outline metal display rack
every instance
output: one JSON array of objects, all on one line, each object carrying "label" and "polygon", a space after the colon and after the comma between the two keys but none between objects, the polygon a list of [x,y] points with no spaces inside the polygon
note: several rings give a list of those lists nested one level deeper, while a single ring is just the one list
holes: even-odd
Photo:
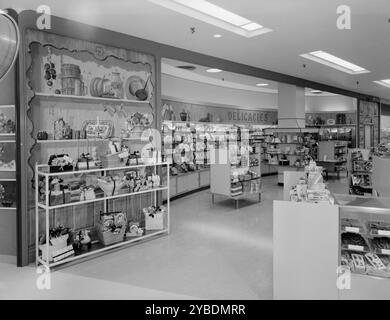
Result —
[{"label": "metal display rack", "polygon": [[[115,248],[122,247],[137,242],[165,234],[169,234],[170,230],[170,201],[168,195],[166,201],[166,217],[164,217],[164,228],[161,230],[151,230],[144,233],[144,235],[130,238],[110,245],[104,246],[96,241],[89,251],[81,254],[68,257],[59,261],[51,262],[49,256],[49,251],[50,241],[46,240],[51,238],[49,234],[50,224],[50,216],[54,209],[58,209],[73,206],[77,206],[89,203],[104,201],[104,210],[107,210],[109,200],[151,193],[154,207],[158,205],[158,192],[165,192],[169,195],[169,163],[156,163],[154,164],[145,164],[117,167],[112,167],[73,171],[68,171],[51,173],[47,171],[47,165],[37,164],[35,168],[35,200],[36,204],[35,208],[36,230],[36,264],[50,268],[99,254]],[[159,187],[136,192],[123,193],[110,196],[106,196],[89,200],[66,203],[58,205],[50,205],[49,200],[49,178],[77,174],[102,174],[104,177],[108,171],[119,171],[137,169],[149,167],[154,167],[154,173],[157,174],[157,167],[163,168],[166,165],[166,177],[160,180],[166,184]],[[39,228],[40,224],[39,217],[39,210],[44,210],[45,219],[45,223],[46,249],[45,256],[39,255]],[[44,178],[45,190],[44,202],[40,202],[39,197],[39,187],[38,185],[40,176]]]}]

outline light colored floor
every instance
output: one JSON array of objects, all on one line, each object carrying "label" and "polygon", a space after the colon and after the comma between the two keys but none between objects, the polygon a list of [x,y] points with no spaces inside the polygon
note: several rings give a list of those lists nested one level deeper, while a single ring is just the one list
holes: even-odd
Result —
[{"label": "light colored floor", "polygon": [[[272,299],[272,200],[283,198],[283,188],[276,185],[276,176],[264,178],[262,202],[257,204],[256,199],[243,200],[238,211],[234,209],[234,203],[230,200],[216,197],[216,202],[212,206],[209,191],[203,191],[172,202],[171,209],[171,235],[121,250],[62,269],[51,274],[51,290],[38,290],[36,286],[38,275],[34,266],[23,268],[17,268],[7,263],[0,263],[0,299],[24,298],[29,299],[188,299]],[[330,188],[334,193],[346,193],[345,179],[330,181]]]}]

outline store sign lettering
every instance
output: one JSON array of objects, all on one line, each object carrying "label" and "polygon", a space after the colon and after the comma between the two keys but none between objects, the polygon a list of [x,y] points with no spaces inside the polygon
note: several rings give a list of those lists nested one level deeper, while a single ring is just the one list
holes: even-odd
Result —
[{"label": "store sign lettering", "polygon": [[228,121],[239,122],[253,122],[257,123],[262,122],[267,122],[268,120],[268,116],[266,112],[253,112],[247,111],[249,112],[241,111],[229,111],[228,114]]}]

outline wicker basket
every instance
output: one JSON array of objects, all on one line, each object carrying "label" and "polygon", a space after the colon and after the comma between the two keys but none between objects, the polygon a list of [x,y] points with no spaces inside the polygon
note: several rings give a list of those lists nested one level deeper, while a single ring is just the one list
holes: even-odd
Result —
[{"label": "wicker basket", "polygon": [[125,239],[124,238],[126,227],[124,226],[123,225],[119,234],[114,234],[113,232],[109,231],[103,232],[99,225],[97,232],[99,240],[104,246],[106,246],[120,242],[121,242]]},{"label": "wicker basket", "polygon": [[127,221],[125,218],[125,222],[122,227],[121,226],[121,230],[117,235],[110,231],[107,231],[103,232],[104,227],[100,220],[98,224],[97,225],[97,233],[99,241],[105,246],[111,245],[120,242],[122,242],[124,239],[126,228],[127,223],[126,222]]}]

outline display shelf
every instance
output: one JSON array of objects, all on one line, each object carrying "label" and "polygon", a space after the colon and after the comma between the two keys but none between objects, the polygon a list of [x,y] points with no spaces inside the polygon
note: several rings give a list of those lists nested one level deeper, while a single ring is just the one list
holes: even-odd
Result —
[{"label": "display shelf", "polygon": [[[0,137],[9,137],[17,135],[14,133],[0,133]],[[5,141],[1,141],[0,139],[0,142],[4,142]]]},{"label": "display shelf", "polygon": [[[142,136],[138,137],[124,138],[117,137],[114,137],[105,139],[101,138],[78,139],[65,139],[55,140],[51,139],[45,140],[36,140],[36,143],[41,144],[45,144],[62,143],[60,144],[67,143],[87,143],[102,142],[117,141],[121,140],[122,141],[138,141],[142,140]],[[0,139],[0,143],[3,142]]]},{"label": "display shelf", "polygon": [[110,103],[117,104],[132,105],[136,105],[143,106],[150,105],[150,101],[144,101],[134,100],[122,99],[106,98],[100,97],[84,96],[66,95],[37,92],[36,91],[35,96],[42,100],[52,101],[71,102],[81,102],[94,104],[99,103]]},{"label": "display shelf", "polygon": [[55,176],[59,176],[75,174],[86,173],[93,173],[111,171],[126,170],[130,170],[136,168],[146,167],[161,166],[168,166],[169,164],[165,162],[158,162],[160,163],[144,164],[132,165],[128,166],[112,167],[106,167],[94,169],[76,170],[71,171],[53,172],[49,172],[41,171],[42,168],[47,168],[50,166],[42,164],[36,166],[38,170],[37,173],[40,176],[48,176],[46,177]]},{"label": "display shelf", "polygon": [[71,206],[76,206],[91,203],[102,201],[115,199],[120,198],[148,193],[167,190],[169,188],[167,187],[162,187],[158,188],[154,188],[141,191],[114,195],[113,196],[109,196],[98,198],[87,200],[75,202],[72,202],[59,205],[51,206],[47,206],[41,203],[38,203],[39,208],[51,210],[63,208]]},{"label": "display shelf", "polygon": [[12,210],[10,211],[15,210],[18,208],[14,207],[8,207],[0,206],[0,211],[3,210]]},{"label": "display shelf", "polygon": [[169,233],[169,228],[161,230],[155,231],[146,231],[146,234],[141,236],[133,237],[127,239],[109,246],[104,246],[99,243],[93,244],[91,249],[87,252],[72,256],[56,262],[48,263],[40,256],[38,258],[38,262],[43,265],[47,267],[51,268],[74,261],[81,260],[101,253],[128,245],[166,233]]},{"label": "display shelf", "polygon": [[0,109],[4,109],[15,108],[15,105],[0,105]]},{"label": "display shelf", "polygon": [[[36,242],[36,258],[37,264],[42,264],[50,268],[87,257],[95,255],[103,252],[165,233],[169,233],[170,227],[170,219],[169,215],[170,203],[169,197],[167,197],[166,206],[167,209],[162,212],[163,226],[155,228],[156,230],[147,229],[147,223],[145,220],[145,229],[143,234],[139,236],[129,237],[125,238],[121,241],[115,240],[111,244],[110,242],[94,243],[92,249],[84,253],[78,254],[72,251],[70,257],[63,257],[58,261],[51,260],[50,246],[49,241],[45,241],[44,245],[40,245],[39,237],[40,223],[40,210],[44,210],[45,224],[45,239],[51,239],[49,231],[50,225],[50,214],[57,212],[53,210],[69,207],[77,208],[77,206],[96,202],[103,201],[103,212],[109,211],[109,200],[124,198],[128,198],[139,195],[150,193],[155,194],[150,198],[154,206],[157,206],[157,193],[166,191],[169,195],[169,164],[162,161],[162,163],[136,165],[111,168],[104,168],[54,173],[45,172],[47,165],[36,165],[35,170],[35,196]],[[158,165],[161,169],[165,168],[165,173],[159,178],[165,181],[166,186],[162,185],[159,187],[149,188],[141,191],[124,193],[81,201],[72,202],[55,205],[50,205],[49,194],[50,196],[49,179],[54,176],[62,175],[71,175],[75,173],[92,173],[101,172],[105,175],[109,172],[154,167],[154,174],[156,174]],[[121,232],[125,233],[129,226],[126,222],[130,222],[128,215],[130,213],[125,210],[122,214],[124,214],[125,223],[120,225]],[[41,180],[40,177],[44,177],[42,191],[39,184]],[[44,204],[40,200],[40,191],[44,198]],[[77,231],[77,226],[72,227]],[[65,249],[65,247],[60,247],[60,250]],[[96,214],[94,207],[93,214]],[[112,237],[109,234],[105,237]],[[99,239],[104,236],[102,234]]]}]

